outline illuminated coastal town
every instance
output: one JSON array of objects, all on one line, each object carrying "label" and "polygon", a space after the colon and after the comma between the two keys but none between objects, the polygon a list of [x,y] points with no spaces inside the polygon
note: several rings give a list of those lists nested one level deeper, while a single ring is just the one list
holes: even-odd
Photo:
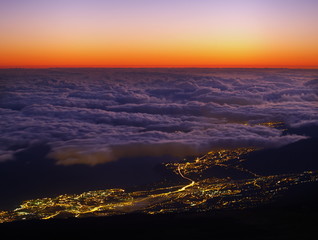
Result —
[{"label": "illuminated coastal town", "polygon": [[[164,167],[178,176],[181,180],[176,184],[166,183],[166,186],[155,186],[150,189],[129,192],[122,189],[110,189],[85,192],[81,194],[66,194],[55,197],[49,198],[34,199],[25,201],[18,207],[11,211],[4,211],[0,212],[0,223],[24,220],[79,217],[108,216],[126,214],[134,212],[139,212],[147,214],[174,213],[192,211],[212,211],[216,209],[241,209],[259,206],[269,202],[279,197],[281,192],[288,189],[292,186],[299,184],[318,181],[318,172],[308,171],[296,174],[286,174],[265,176],[261,176],[240,167],[240,163],[245,161],[244,156],[249,153],[255,151],[255,149],[249,148],[239,148],[232,150],[219,150],[210,152],[200,157],[190,159],[184,159],[180,162],[165,163]],[[230,177],[221,178],[211,177],[206,177],[204,173],[209,169],[216,166],[239,171],[246,174],[246,178],[234,179]]]}]

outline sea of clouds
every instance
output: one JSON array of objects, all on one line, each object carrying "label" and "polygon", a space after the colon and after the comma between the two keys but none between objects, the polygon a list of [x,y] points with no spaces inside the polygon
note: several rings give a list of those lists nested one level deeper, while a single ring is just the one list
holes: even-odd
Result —
[{"label": "sea of clouds", "polygon": [[57,164],[65,165],[80,164],[94,165],[114,161],[126,157],[162,156],[167,155],[179,157],[200,154],[216,148],[249,146],[258,147],[276,147],[296,141],[306,137],[301,135],[283,134],[283,130],[260,124],[266,122],[283,121],[288,128],[310,125],[318,125],[318,70],[268,69],[251,70],[237,69],[1,69],[0,74],[0,161],[12,160],[18,152],[25,150],[35,144],[44,143],[50,146],[49,157],[55,159]]}]

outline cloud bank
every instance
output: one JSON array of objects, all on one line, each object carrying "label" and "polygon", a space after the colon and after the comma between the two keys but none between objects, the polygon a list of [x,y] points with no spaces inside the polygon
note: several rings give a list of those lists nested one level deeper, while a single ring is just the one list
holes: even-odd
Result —
[{"label": "cloud bank", "polygon": [[199,154],[215,148],[248,146],[263,147],[279,146],[299,140],[305,136],[282,134],[282,130],[259,124],[266,122],[282,121],[289,127],[311,124],[318,125],[318,111],[317,70],[285,70],[193,69],[34,69],[2,69],[0,73],[0,112],[1,116],[0,161],[5,161],[14,158],[14,154],[27,148],[36,142],[44,142],[50,145],[52,151],[49,156],[55,158],[57,164],[67,165],[76,164],[86,164],[93,165],[105,163],[127,157],[150,156],[162,156],[169,155],[179,157]]}]

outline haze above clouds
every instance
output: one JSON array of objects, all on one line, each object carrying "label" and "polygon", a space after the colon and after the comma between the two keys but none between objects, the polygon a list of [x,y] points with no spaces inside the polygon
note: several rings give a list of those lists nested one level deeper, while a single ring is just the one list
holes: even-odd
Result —
[{"label": "haze above clouds", "polygon": [[0,146],[0,161],[12,160],[18,152],[40,143],[48,144],[51,148],[49,156],[55,159],[57,164],[67,165],[76,164],[94,165],[118,160],[125,157],[156,156],[169,155],[179,157],[203,153],[215,148],[248,146],[261,147],[272,147],[284,145],[304,138],[304,136],[283,134],[281,130],[258,124],[266,122],[283,121],[287,127],[298,127],[308,125],[318,125],[318,83],[318,70],[293,70],[281,69],[271,70],[207,69],[18,69],[1,69],[0,74],[1,89],[0,102],[1,125]]}]

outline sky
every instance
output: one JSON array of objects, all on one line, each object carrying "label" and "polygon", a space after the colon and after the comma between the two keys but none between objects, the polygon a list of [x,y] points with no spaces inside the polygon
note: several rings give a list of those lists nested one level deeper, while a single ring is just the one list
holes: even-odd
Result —
[{"label": "sky", "polygon": [[53,1],[43,0],[0,0],[0,30],[1,34],[0,45],[0,67],[8,67],[27,66],[31,67],[48,66],[189,66],[242,67],[280,67],[284,66],[297,67],[318,67],[318,14],[318,0],[243,0],[239,1],[229,0],[211,1],[169,0],[152,1],[148,0],[57,0]]}]

